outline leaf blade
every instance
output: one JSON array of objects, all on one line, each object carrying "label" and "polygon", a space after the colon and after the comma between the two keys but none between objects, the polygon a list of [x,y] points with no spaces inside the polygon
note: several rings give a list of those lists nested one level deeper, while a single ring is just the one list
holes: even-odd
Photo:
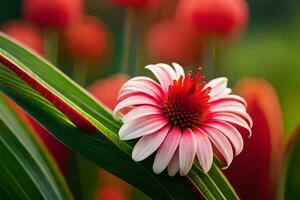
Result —
[{"label": "leaf blade", "polygon": [[0,95],[0,131],[1,129],[0,138],[0,151],[2,156],[0,162],[1,170],[1,176],[7,181],[1,181],[2,187],[11,192],[5,192],[8,194],[15,197],[22,197],[26,199],[34,198],[57,199],[71,198],[71,195],[61,175],[48,156],[41,148],[34,136],[25,125],[18,117],[10,107],[4,98]]}]

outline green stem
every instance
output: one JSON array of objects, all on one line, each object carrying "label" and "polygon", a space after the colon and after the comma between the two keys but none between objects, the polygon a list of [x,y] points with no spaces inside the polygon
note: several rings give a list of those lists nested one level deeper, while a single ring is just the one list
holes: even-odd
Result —
[{"label": "green stem", "polygon": [[59,41],[59,34],[56,30],[48,29],[49,30],[45,30],[44,35],[44,52],[46,57],[50,62],[56,66],[57,64],[58,49]]},{"label": "green stem", "polygon": [[217,66],[217,39],[215,35],[211,35],[207,38],[206,42],[203,59],[204,59],[204,69],[206,72],[208,78],[214,78],[212,77],[216,76]]},{"label": "green stem", "polygon": [[73,80],[75,80],[79,85],[84,86],[86,82],[87,74],[87,62],[85,60],[81,59],[75,59],[73,69]]},{"label": "green stem", "polygon": [[134,19],[133,10],[129,8],[126,11],[125,21],[123,37],[122,57],[121,62],[121,72],[124,73],[128,73],[129,71],[130,53],[130,47],[132,38],[133,28],[133,17]]}]

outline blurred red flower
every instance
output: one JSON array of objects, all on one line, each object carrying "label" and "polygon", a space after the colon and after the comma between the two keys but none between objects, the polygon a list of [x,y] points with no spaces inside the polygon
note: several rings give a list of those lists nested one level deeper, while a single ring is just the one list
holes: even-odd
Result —
[{"label": "blurred red flower", "polygon": [[180,0],[177,9],[176,14],[178,21],[189,26],[193,27],[197,30],[204,33],[229,34],[229,35],[236,34],[242,31],[246,27],[248,20],[248,6],[245,0]]},{"label": "blurred red flower", "polygon": [[108,30],[103,23],[99,20],[93,17],[85,17],[84,19],[73,24],[64,30],[64,42],[66,49],[72,56],[90,61],[90,60],[94,60],[102,57],[107,53],[109,40]]},{"label": "blurred red flower", "polygon": [[40,54],[43,54],[43,39],[41,31],[38,28],[31,24],[24,22],[11,21],[3,25],[2,30],[5,33],[11,37],[22,43],[33,50]]},{"label": "blurred red flower", "polygon": [[25,18],[42,27],[59,29],[64,28],[70,24],[75,22],[81,18],[83,14],[83,0],[24,0],[22,8],[23,14]]},{"label": "blurred red flower", "polygon": [[151,59],[152,59],[156,62],[176,62],[186,64],[191,64],[193,60],[197,55],[197,54],[201,55],[201,48],[202,46],[200,38],[195,36],[192,32],[179,25],[175,20],[164,20],[154,25],[149,31],[146,37],[146,49]]},{"label": "blurred red flower", "polygon": [[117,103],[117,98],[119,91],[123,85],[129,78],[127,75],[123,74],[117,74],[109,77],[105,79],[99,80],[97,81],[89,87],[88,86],[88,90],[96,99],[100,101],[111,110],[113,110]]},{"label": "blurred red flower", "polygon": [[[284,134],[280,107],[278,99],[274,90],[270,84],[264,80],[260,79],[252,79],[248,78],[241,81],[237,86],[237,93],[243,97],[248,102],[248,112],[253,120],[252,137],[243,141],[245,141],[243,152],[233,161],[230,167],[226,170],[224,172],[237,191],[240,197],[245,200],[262,199],[275,199],[281,170],[282,170],[282,166],[284,151]],[[246,132],[242,137],[247,137]]]}]

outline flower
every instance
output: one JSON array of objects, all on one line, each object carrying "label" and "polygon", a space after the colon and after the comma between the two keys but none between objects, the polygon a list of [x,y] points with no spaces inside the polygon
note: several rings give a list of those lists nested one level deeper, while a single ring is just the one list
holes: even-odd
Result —
[{"label": "flower", "polygon": [[22,7],[23,14],[25,18],[42,27],[49,28],[61,29],[75,22],[81,18],[83,14],[83,0],[52,0],[48,1],[42,0],[24,0]]},{"label": "flower", "polygon": [[153,60],[158,61],[168,62],[173,60],[173,61],[190,64],[196,56],[198,50],[201,45],[199,40],[190,32],[181,26],[174,20],[164,20],[154,25],[149,31],[146,38],[146,48],[149,55]]},{"label": "flower", "polygon": [[24,22],[11,21],[3,25],[2,30],[5,33],[11,37],[22,43],[28,47],[29,47],[38,53],[41,54],[43,53],[43,41],[42,34],[38,29],[38,28],[31,24]]},{"label": "flower", "polygon": [[[254,122],[252,130],[252,138],[246,141],[245,140],[244,150],[233,162],[229,169],[225,171],[225,174],[241,198],[246,200],[259,199],[276,199],[276,195],[278,190],[280,175],[283,169],[283,157],[285,148],[283,122],[281,110],[278,98],[274,89],[268,82],[262,79],[252,78],[244,78],[237,85],[237,93],[247,100],[248,104],[247,110]],[[250,163],[256,163],[254,165]]]},{"label": "flower", "polygon": [[99,20],[93,17],[85,17],[84,19],[78,22],[71,25],[64,30],[64,43],[69,54],[79,58],[88,60],[88,61],[103,57],[107,53],[109,41],[108,30],[103,23]]},{"label": "flower", "polygon": [[234,154],[239,154],[243,148],[243,139],[236,127],[241,127],[247,130],[251,134],[252,121],[246,111],[246,103],[244,99],[236,95],[231,95],[231,89],[227,88],[227,78],[218,78],[206,83],[200,69],[193,78],[191,73],[185,76],[183,68],[174,62],[173,67],[163,64],[150,65],[146,66],[156,77],[160,84],[147,77],[142,76],[133,78],[126,82],[120,91],[118,99],[119,101],[114,110],[114,115],[125,108],[132,108],[129,112],[125,114],[122,119],[124,123],[119,131],[119,136],[121,140],[128,140],[142,137],[133,148],[132,157],[135,161],[142,161],[157,150],[153,166],[153,171],[159,175],[168,165],[168,175],[173,176],[179,171],[182,176],[186,175],[191,168],[196,154],[203,170],[206,174],[211,167],[213,160],[213,146],[223,156],[226,162],[227,166],[231,163]]},{"label": "flower", "polygon": [[113,110],[114,108],[117,104],[117,99],[118,93],[121,88],[129,78],[127,75],[123,74],[116,74],[104,79],[102,79],[97,81],[87,88],[90,93],[94,96],[96,100],[100,101],[103,104],[109,108],[107,109]]},{"label": "flower", "polygon": [[207,33],[226,34],[235,34],[240,32],[246,27],[248,20],[248,6],[245,0],[181,0],[178,5],[176,13],[176,17],[181,23],[186,24],[196,29],[201,32]]}]

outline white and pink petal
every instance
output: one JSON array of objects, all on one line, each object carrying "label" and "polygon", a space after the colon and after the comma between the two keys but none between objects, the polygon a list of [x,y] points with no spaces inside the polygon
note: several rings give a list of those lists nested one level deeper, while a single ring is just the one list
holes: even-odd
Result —
[{"label": "white and pink petal", "polygon": [[176,80],[177,80],[182,76],[184,79],[185,75],[184,71],[182,67],[183,66],[181,66],[177,63],[172,63],[176,73]]},{"label": "white and pink petal", "polygon": [[173,80],[176,80],[176,74],[173,68],[168,65],[164,64],[157,64],[155,65],[147,65],[145,68],[150,70],[156,77],[160,83],[161,86],[164,92],[167,92],[169,88],[170,84],[171,86],[173,82]]},{"label": "white and pink petal", "polygon": [[154,99],[149,96],[145,95],[140,95],[137,97],[135,96],[129,97],[119,102],[115,108],[113,112],[113,116],[116,117],[118,112],[125,108],[133,106],[141,106],[145,105],[160,106],[158,102]]},{"label": "white and pink petal", "polygon": [[208,129],[216,129],[222,133],[226,136],[233,146],[235,150],[235,155],[237,155],[242,151],[243,147],[243,139],[241,135],[237,129],[235,127],[224,121],[211,121],[206,124],[206,126],[211,127]]},{"label": "white and pink petal", "polygon": [[154,133],[158,131],[162,128],[167,124],[168,124],[168,120],[165,118],[159,115],[157,116],[149,117],[145,117],[134,120],[128,122],[123,124],[119,131],[119,136],[121,140],[129,140],[137,138]]},{"label": "white and pink petal", "polygon": [[230,143],[226,137],[220,132],[217,130],[208,129],[205,127],[201,127],[201,130],[205,133],[206,133],[211,142],[213,143],[216,148],[221,154],[224,158],[226,162],[226,167],[228,167],[232,161],[233,159],[233,152],[232,147]]},{"label": "white and pink petal", "polygon": [[180,143],[179,148],[179,156],[180,174],[181,176],[185,176],[190,170],[193,164],[193,160],[194,161],[197,149],[197,143],[196,139],[192,130],[188,128],[186,128],[183,133]]},{"label": "white and pink petal", "polygon": [[163,116],[163,112],[161,108],[155,106],[147,105],[144,105],[136,107],[123,116],[123,122],[126,123],[130,121],[131,120],[135,120],[139,118],[146,117],[161,115]]},{"label": "white and pink petal", "polygon": [[170,162],[176,150],[177,149],[182,136],[182,133],[180,129],[176,127],[172,128],[174,129],[171,129],[164,141],[163,143],[158,150],[156,154],[155,159],[153,165],[153,171],[157,174],[161,173],[168,165]]},{"label": "white and pink petal", "polygon": [[164,140],[168,133],[170,129],[171,128],[167,125],[158,131],[152,134],[144,136],[136,143],[133,150],[132,155],[133,160],[137,162],[140,161],[141,161],[148,157],[157,150]]},{"label": "white and pink petal", "polygon": [[180,167],[179,162],[179,149],[178,147],[174,154],[168,166],[168,175],[171,176],[175,176],[179,170]]},{"label": "white and pink petal", "polygon": [[231,124],[237,125],[246,129],[249,133],[249,137],[251,136],[252,132],[250,125],[240,116],[230,113],[214,113],[211,115],[211,119],[213,120],[217,120],[229,122]]},{"label": "white and pink petal", "polygon": [[205,174],[206,173],[210,170],[213,162],[213,151],[212,147],[211,142],[204,132],[200,129],[196,129],[192,130],[194,131],[197,143],[197,156],[200,164]]}]

